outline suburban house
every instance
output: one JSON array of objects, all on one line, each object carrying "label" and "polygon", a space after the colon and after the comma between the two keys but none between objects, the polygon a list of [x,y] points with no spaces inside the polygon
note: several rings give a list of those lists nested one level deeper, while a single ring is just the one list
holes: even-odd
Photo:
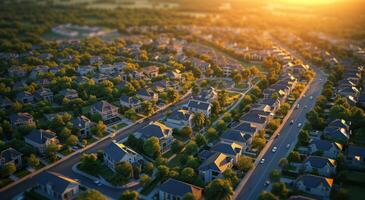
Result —
[{"label": "suburban house", "polygon": [[85,138],[89,136],[90,135],[90,131],[92,123],[87,117],[82,115],[83,116],[76,117],[72,119],[71,120],[73,130],[75,130],[81,138]]},{"label": "suburban house", "polygon": [[295,187],[299,190],[305,193],[311,194],[316,196],[325,197],[329,197],[333,184],[333,179],[319,176],[311,175],[302,175],[295,180]]},{"label": "suburban house", "polygon": [[179,200],[183,199],[184,195],[188,193],[192,194],[196,200],[201,200],[203,197],[202,192],[203,194],[203,189],[194,185],[180,181],[175,179],[169,178],[168,180],[161,184],[158,188],[159,199],[162,200]]},{"label": "suburban house", "polygon": [[198,95],[193,96],[193,99],[198,101],[205,102],[210,102],[214,101],[217,97],[217,93],[215,89],[213,87],[210,87],[202,89]]},{"label": "suburban house", "polygon": [[201,175],[205,183],[207,183],[218,177],[220,177],[223,172],[227,169],[230,169],[233,165],[233,158],[222,153],[216,152],[207,159],[200,165],[198,169],[200,177]]},{"label": "suburban house", "polygon": [[94,68],[91,66],[79,66],[78,68],[77,66],[76,72],[81,75],[83,76],[89,74],[87,73],[91,73],[94,72]]},{"label": "suburban house", "polygon": [[9,116],[10,122],[12,127],[15,128],[22,126],[29,126],[34,124],[33,116],[31,114],[24,112],[22,113],[14,113]]},{"label": "suburban house", "polygon": [[193,116],[189,111],[185,110],[175,110],[167,117],[165,122],[168,127],[180,129],[186,126],[191,127],[192,127],[192,120]]},{"label": "suburban house", "polygon": [[119,116],[118,109],[119,108],[103,100],[94,104],[90,109],[91,114],[99,114],[102,118],[104,121],[109,120],[115,118]]},{"label": "suburban house", "polygon": [[140,138],[145,141],[151,137],[156,137],[159,139],[160,143],[160,149],[161,153],[163,153],[169,150],[171,145],[174,140],[173,136],[172,135],[172,129],[161,123],[156,121],[157,122],[151,122],[146,126],[136,131],[135,136],[138,138]]},{"label": "suburban house", "polygon": [[271,106],[270,107],[272,111],[272,112],[276,112],[280,107],[280,101],[277,99],[272,98],[270,97],[266,97],[268,98],[264,98],[259,101],[258,104],[265,105]]},{"label": "suburban house", "polygon": [[179,82],[183,81],[184,78],[182,76],[180,72],[176,71],[167,71],[165,74],[169,79],[175,81],[179,81]]},{"label": "suburban house", "polygon": [[35,93],[35,97],[38,101],[39,100],[47,101],[51,103],[53,102],[53,96],[54,96],[52,91],[50,89],[46,88],[42,88],[38,90]]},{"label": "suburban house", "polygon": [[159,68],[156,66],[149,66],[141,69],[142,71],[145,75],[146,76],[150,78],[153,78],[158,76],[159,74]]},{"label": "suburban house", "polygon": [[158,101],[158,94],[145,88],[142,88],[137,91],[136,96],[146,101]]},{"label": "suburban house", "polygon": [[34,96],[30,93],[26,91],[23,91],[19,93],[16,96],[16,100],[20,102],[25,104],[26,103],[32,103],[34,100]]},{"label": "suburban house", "polygon": [[342,150],[343,149],[343,145],[333,142],[327,140],[313,139],[308,146],[308,153],[312,155],[312,154],[316,154],[316,155],[320,154],[321,156],[330,158],[335,159],[336,159],[339,154]]},{"label": "suburban house", "polygon": [[271,113],[269,112],[264,111],[260,110],[251,110],[245,114],[241,116],[240,121],[243,122],[249,123],[256,127],[259,130],[264,129],[267,123],[271,117]]},{"label": "suburban house", "polygon": [[214,145],[211,149],[212,152],[215,152],[222,153],[232,158],[233,158],[233,162],[236,162],[239,156],[243,154],[242,153],[244,146],[241,145],[237,143],[232,143],[222,142],[222,141]]},{"label": "suburban house", "polygon": [[22,156],[23,154],[14,149],[10,147],[6,149],[2,151],[1,150],[0,157],[0,168],[6,164],[9,163],[13,163],[18,169],[21,168],[22,164]]},{"label": "suburban house", "polygon": [[246,146],[251,144],[252,136],[249,134],[245,134],[245,133],[238,130],[232,129],[228,129],[230,130],[226,130],[220,137],[220,138],[223,142],[230,143],[235,143],[241,145],[242,147],[246,147]]},{"label": "suburban house", "polygon": [[306,159],[303,163],[303,171],[307,173],[312,173],[314,172],[321,176],[332,177],[336,172],[336,161],[332,159],[324,157],[316,156],[310,156],[306,158]]},{"label": "suburban house", "polygon": [[239,123],[236,127],[235,125],[234,130],[237,130],[246,134],[248,134],[252,136],[257,133],[258,130],[257,130],[256,126],[251,123],[245,122],[241,122],[243,123]]},{"label": "suburban house", "polygon": [[33,129],[29,134],[24,137],[25,143],[29,144],[30,145],[34,148],[40,153],[45,153],[47,146],[53,143],[56,144],[58,143],[57,137],[55,133],[49,130],[37,129]]},{"label": "suburban house", "polygon": [[105,165],[109,167],[111,170],[115,171],[115,165],[119,162],[126,161],[132,164],[137,162],[143,159],[142,156],[137,153],[123,144],[121,143],[112,142],[111,144],[107,146],[104,150],[104,155],[103,153],[104,161]]},{"label": "suburban house", "polygon": [[212,107],[210,103],[204,102],[193,100],[189,100],[189,101],[187,106],[189,111],[195,113],[204,113],[205,115],[205,116],[209,117],[211,113],[211,107]]},{"label": "suburban house", "polygon": [[346,149],[345,154],[345,163],[349,166],[353,167],[354,168],[361,168],[359,169],[365,168],[365,148],[363,147],[351,145]]},{"label": "suburban house", "polygon": [[67,88],[68,89],[61,90],[59,94],[60,94],[61,97],[66,98],[72,100],[70,99],[75,99],[79,97],[78,94],[78,92],[76,90]]},{"label": "suburban house", "polygon": [[79,195],[80,191],[80,183],[75,180],[57,173],[48,171],[42,173],[37,181],[37,184],[35,188],[35,192],[49,199],[56,200],[70,200],[74,199]]},{"label": "suburban house", "polygon": [[324,138],[333,141],[338,142],[342,144],[347,144],[348,140],[349,140],[350,136],[348,132],[345,128],[336,127],[332,126],[328,126],[323,130],[323,134]]},{"label": "suburban house", "polygon": [[142,105],[142,103],[139,99],[135,97],[131,97],[124,95],[122,95],[119,99],[120,105],[128,108],[132,108],[138,112],[140,109]]}]

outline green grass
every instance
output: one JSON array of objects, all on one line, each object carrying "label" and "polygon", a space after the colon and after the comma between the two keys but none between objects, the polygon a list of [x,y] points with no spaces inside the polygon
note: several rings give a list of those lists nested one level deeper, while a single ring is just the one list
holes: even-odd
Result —
[{"label": "green grass", "polygon": [[70,148],[65,148],[61,150],[60,149],[60,153],[65,156],[66,156],[74,152],[75,151],[68,149]]},{"label": "green grass", "polygon": [[31,173],[25,169],[23,169],[18,171],[14,174],[14,175],[18,177],[19,178],[21,178]]},{"label": "green grass", "polygon": [[174,157],[176,158],[174,158],[168,162],[168,166],[172,168],[175,167],[180,167],[182,165],[180,161],[182,156],[183,156],[182,154],[178,154]]},{"label": "green grass", "polygon": [[1,178],[0,181],[0,188],[5,186],[11,183],[12,182],[14,182],[9,178]]},{"label": "green grass", "polygon": [[124,123],[120,123],[111,127],[115,130],[123,129],[122,128],[128,125]]},{"label": "green grass", "polygon": [[364,189],[363,187],[356,185],[351,185],[345,184],[344,187],[348,192],[349,197],[348,200],[358,200],[363,199],[363,195],[362,193]]}]

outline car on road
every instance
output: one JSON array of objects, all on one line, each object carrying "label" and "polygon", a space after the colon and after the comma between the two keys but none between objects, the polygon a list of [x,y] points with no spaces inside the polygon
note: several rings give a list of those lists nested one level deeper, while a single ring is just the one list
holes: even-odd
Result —
[{"label": "car on road", "polygon": [[264,186],[266,186],[270,185],[270,181],[268,179],[264,184]]},{"label": "car on road", "polygon": [[300,105],[301,104],[297,104],[296,109],[299,109]]},{"label": "car on road", "polygon": [[309,106],[305,105],[305,109],[306,108]]},{"label": "car on road", "polygon": [[310,99],[313,99],[313,96],[310,96]]},{"label": "car on road", "polygon": [[264,164],[265,160],[264,158],[260,160],[260,164]]},{"label": "car on road", "polygon": [[277,147],[275,146],[272,148],[272,152],[275,153],[277,151]]},{"label": "car on road", "polygon": [[97,186],[101,186],[103,184],[98,180],[94,181],[94,182]]},{"label": "car on road", "polygon": [[302,123],[298,123],[298,128],[302,126]]},{"label": "car on road", "polygon": [[287,149],[289,149],[291,145],[289,142],[286,146]]},{"label": "car on road", "polygon": [[290,123],[291,126],[294,122],[294,120],[291,120]]}]

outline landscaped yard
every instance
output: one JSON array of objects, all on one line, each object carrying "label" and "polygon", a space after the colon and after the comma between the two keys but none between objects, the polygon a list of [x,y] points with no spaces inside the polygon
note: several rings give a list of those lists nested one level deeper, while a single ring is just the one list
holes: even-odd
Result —
[{"label": "landscaped yard", "polygon": [[14,174],[14,175],[18,177],[19,178],[21,178],[31,173],[27,170],[25,169],[23,169],[18,171]]},{"label": "landscaped yard", "polygon": [[12,182],[14,182],[9,178],[1,178],[0,181],[0,188],[11,183]]},{"label": "landscaped yard", "polygon": [[114,125],[111,127],[115,130],[118,130],[128,125],[124,123],[120,123],[116,125]]},{"label": "landscaped yard", "polygon": [[364,189],[363,187],[356,185],[350,185],[346,184],[345,186],[344,184],[344,189],[346,189],[348,193],[349,197],[349,200],[356,200],[363,199],[362,195],[363,195],[362,193]]},{"label": "landscaped yard", "polygon": [[168,159],[169,158],[173,155],[174,155],[174,154],[171,150],[163,154],[163,157]]}]

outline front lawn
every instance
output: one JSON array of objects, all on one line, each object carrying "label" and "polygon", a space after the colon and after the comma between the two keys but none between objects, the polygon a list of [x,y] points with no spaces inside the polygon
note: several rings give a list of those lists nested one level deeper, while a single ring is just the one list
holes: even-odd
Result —
[{"label": "front lawn", "polygon": [[32,172],[30,172],[27,170],[26,169],[22,169],[22,170],[17,171],[14,175],[18,177],[19,178],[21,178],[31,173]]},{"label": "front lawn", "polygon": [[348,200],[356,200],[363,199],[362,195],[363,195],[362,193],[364,189],[364,188],[358,185],[350,185],[346,184],[345,186],[344,184],[344,189],[346,189],[349,196]]},{"label": "front lawn", "polygon": [[14,182],[9,178],[1,178],[0,181],[0,188],[5,186],[11,183],[12,182]]},{"label": "front lawn", "polygon": [[120,123],[116,125],[114,125],[111,127],[115,130],[123,129],[122,128],[128,125],[124,123]]}]

